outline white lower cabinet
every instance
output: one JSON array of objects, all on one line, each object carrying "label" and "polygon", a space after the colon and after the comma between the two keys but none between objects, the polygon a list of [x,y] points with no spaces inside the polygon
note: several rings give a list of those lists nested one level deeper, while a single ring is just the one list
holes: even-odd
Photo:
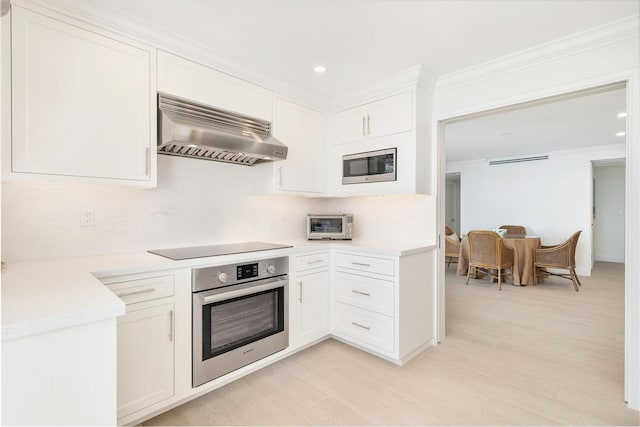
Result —
[{"label": "white lower cabinet", "polygon": [[138,424],[167,409],[220,387],[330,336],[399,365],[404,363],[434,342],[434,289],[431,280],[435,259],[432,252],[421,252],[399,256],[350,249],[347,244],[328,247],[319,243],[306,251],[291,254],[288,292],[289,334],[289,348],[194,388],[192,384],[192,317],[191,268],[114,276],[101,279],[126,305],[126,314],[117,320],[117,421],[119,425]]},{"label": "white lower cabinet", "polygon": [[144,308],[133,307],[139,304],[134,304],[127,307],[127,314],[118,320],[118,369],[117,406],[118,418],[123,417],[174,395],[174,358],[173,327],[174,303]]},{"label": "white lower cabinet", "polygon": [[175,307],[174,294],[174,275],[129,280],[108,284],[109,288],[126,303],[126,315],[118,319],[117,340],[117,414],[119,420],[143,409],[174,396]]},{"label": "white lower cabinet", "polygon": [[395,285],[394,281],[382,280],[372,277],[348,273],[338,270],[335,274],[335,289],[336,301],[358,307],[392,317],[394,316]]},{"label": "white lower cabinet", "polygon": [[402,364],[433,343],[433,289],[429,284],[429,275],[432,271],[432,259],[426,252],[404,256],[393,257],[373,256],[363,253],[341,251],[335,253],[334,294],[334,335],[341,340],[385,358],[398,364]]},{"label": "white lower cabinet", "polygon": [[360,341],[360,343],[368,346],[372,346],[374,350],[381,350],[390,353],[394,351],[394,318],[346,304],[341,303],[337,303],[335,311],[336,329],[336,333],[341,336],[351,338]]},{"label": "white lower cabinet", "polygon": [[329,317],[330,285],[329,262],[329,252],[296,256],[292,264],[296,266],[295,276],[290,285],[290,300],[293,323],[291,329],[293,333],[290,338],[291,346],[296,347],[303,346],[328,335],[330,327]]}]

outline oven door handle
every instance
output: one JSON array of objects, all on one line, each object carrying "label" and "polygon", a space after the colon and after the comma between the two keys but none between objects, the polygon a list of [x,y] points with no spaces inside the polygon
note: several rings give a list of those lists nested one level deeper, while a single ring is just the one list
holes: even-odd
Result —
[{"label": "oven door handle", "polygon": [[283,278],[279,278],[276,280],[270,281],[266,283],[257,285],[242,289],[229,291],[207,296],[200,295],[201,304],[207,304],[240,297],[257,293],[282,287],[287,283],[287,279]]}]

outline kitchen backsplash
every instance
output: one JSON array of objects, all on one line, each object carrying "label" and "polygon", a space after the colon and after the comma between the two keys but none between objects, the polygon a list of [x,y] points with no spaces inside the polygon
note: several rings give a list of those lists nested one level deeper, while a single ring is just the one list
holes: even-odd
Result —
[{"label": "kitchen backsplash", "polygon": [[360,239],[401,242],[425,242],[429,244],[436,244],[436,212],[435,197],[423,195],[387,195],[381,196],[338,198],[325,199],[324,209],[328,212],[345,212],[354,214],[355,232],[355,238]]},{"label": "kitchen backsplash", "polygon": [[[270,194],[272,164],[250,167],[163,156],[158,156],[158,187],[154,189],[132,189],[116,187],[57,184],[2,183],[2,260],[14,262],[143,251],[156,248],[202,245],[257,240],[306,239],[306,213],[311,212],[353,212],[356,216],[356,237],[378,240],[428,241],[435,231],[429,229],[433,221],[433,198],[426,196],[359,197],[346,199],[311,198]],[[89,210],[94,212],[94,226],[81,227],[81,213]]]}]

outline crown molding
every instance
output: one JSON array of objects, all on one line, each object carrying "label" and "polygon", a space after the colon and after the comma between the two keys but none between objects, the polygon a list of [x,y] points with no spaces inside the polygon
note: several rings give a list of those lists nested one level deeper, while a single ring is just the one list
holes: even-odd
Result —
[{"label": "crown molding", "polygon": [[[427,70],[420,64],[386,77],[377,82],[334,99],[327,99],[326,95],[305,87],[295,86],[286,82],[266,77],[258,71],[229,60],[213,49],[147,21],[122,12],[106,4],[88,0],[11,0],[10,3],[42,13],[47,12],[73,18],[104,28],[109,31],[202,64],[232,76],[266,88],[322,111],[328,111],[355,105],[406,87],[417,85],[431,93],[440,93],[520,69],[526,68],[581,51],[631,38],[638,39],[640,14],[631,16],[506,56],[438,77]],[[8,0],[1,0],[3,8]]]},{"label": "crown molding", "polygon": [[153,23],[130,15],[105,4],[88,0],[11,0],[12,4],[42,13],[52,13],[76,19],[105,29],[109,31],[182,57],[212,68],[240,79],[284,95],[290,98],[324,111],[328,109],[328,103],[324,95],[307,88],[294,86],[283,81],[267,78],[257,70],[246,67],[228,59],[210,47],[196,42],[177,33],[169,31],[164,28]]},{"label": "crown molding", "polygon": [[[616,144],[585,147],[573,149],[561,150],[557,150],[549,153],[555,157],[575,157],[581,155],[592,155],[598,153],[605,158],[626,158],[626,144],[622,143]],[[595,156],[599,159],[601,157]]]},{"label": "crown molding", "polygon": [[369,100],[390,94],[399,90],[409,87],[419,86],[433,94],[437,77],[420,64],[390,75],[379,80],[374,83],[358,89],[333,100],[330,104],[331,111],[347,108],[355,105],[365,103]]},{"label": "crown molding", "polygon": [[471,83],[488,79],[520,69],[524,69],[559,58],[568,56],[600,46],[604,46],[630,39],[639,40],[640,14],[630,16],[555,40],[480,64],[447,74],[438,77],[436,84],[436,92],[439,93],[458,88]]}]

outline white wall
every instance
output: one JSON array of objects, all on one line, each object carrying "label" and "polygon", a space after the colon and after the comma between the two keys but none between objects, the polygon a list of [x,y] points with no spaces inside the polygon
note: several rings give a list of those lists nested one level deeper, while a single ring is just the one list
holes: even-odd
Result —
[{"label": "white wall", "polygon": [[[306,238],[306,214],[310,212],[353,212],[356,216],[356,236],[361,239],[434,242],[435,218],[429,206],[435,202],[429,196],[396,196],[326,199],[270,194],[272,182],[272,163],[253,167],[158,155],[158,187],[153,189],[132,189],[116,187],[61,184],[2,183],[2,260],[12,262],[142,251],[153,249],[259,240],[271,241]],[[91,227],[80,227],[81,211],[94,209],[95,225]]]},{"label": "white wall", "polygon": [[620,263],[624,262],[625,254],[624,236],[625,228],[624,224],[625,214],[625,165],[601,166],[593,168],[593,176],[595,184],[595,218],[593,232],[594,243],[593,248],[595,260]]},{"label": "white wall", "polygon": [[[2,183],[2,253],[4,261],[19,261],[60,258],[139,251],[170,247],[216,244],[252,240],[272,240],[306,238],[306,213],[315,209],[320,200],[289,196],[267,195],[272,181],[272,163],[251,167],[194,159],[189,159],[158,155],[158,188],[144,190],[115,187],[57,184]],[[87,209],[93,209],[95,214],[95,227],[80,227],[80,213]]]},{"label": "white wall", "polygon": [[576,269],[579,275],[590,275],[591,261],[592,160],[624,157],[624,144],[611,147],[604,147],[580,150],[571,150],[550,153],[550,160],[495,165],[491,166],[484,160],[447,164],[447,172],[461,172],[461,232],[465,234],[474,229],[493,229],[505,224],[524,225],[528,234],[540,236],[544,245],[558,244],[578,230],[582,230],[576,253]]},{"label": "white wall", "polygon": [[436,228],[435,211],[435,197],[423,195],[388,195],[381,196],[342,198],[328,199],[321,212],[338,212],[353,213],[355,226],[354,234],[356,239],[401,242],[419,242],[430,245],[435,243]]}]

